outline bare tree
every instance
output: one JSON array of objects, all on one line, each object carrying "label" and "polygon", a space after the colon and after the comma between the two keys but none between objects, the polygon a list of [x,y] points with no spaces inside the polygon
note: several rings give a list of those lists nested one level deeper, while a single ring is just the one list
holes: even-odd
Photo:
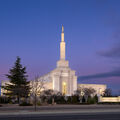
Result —
[{"label": "bare tree", "polygon": [[53,89],[47,89],[49,90],[44,90],[42,93],[41,98],[47,100],[45,101],[49,101],[51,99],[52,100],[52,104],[55,104],[55,98],[60,98],[58,97],[62,96],[62,93],[61,93],[57,91],[51,90]]},{"label": "bare tree", "polygon": [[75,95],[79,96],[80,103],[82,103],[82,101],[84,93],[82,88],[80,87],[75,91]]},{"label": "bare tree", "polygon": [[45,83],[45,80],[41,79],[40,80],[38,76],[37,75],[33,81],[32,80],[30,84],[31,86],[31,97],[32,97],[35,108],[35,112],[36,111],[37,103],[38,96],[40,96],[42,91],[46,88],[44,87]]},{"label": "bare tree", "polygon": [[112,90],[108,88],[109,89],[105,89],[104,93],[103,91],[103,96],[107,97],[111,97],[112,95]]},{"label": "bare tree", "polygon": [[83,89],[85,100],[85,101],[87,104],[88,96],[94,95],[95,91],[96,93],[95,89],[91,88],[85,88]]}]

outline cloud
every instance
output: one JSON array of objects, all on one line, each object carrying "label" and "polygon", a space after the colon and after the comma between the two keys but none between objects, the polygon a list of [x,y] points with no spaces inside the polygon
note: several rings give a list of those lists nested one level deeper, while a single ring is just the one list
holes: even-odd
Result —
[{"label": "cloud", "polygon": [[109,58],[113,58],[118,59],[120,58],[120,15],[118,11],[117,12],[115,8],[111,8],[113,9],[110,9],[108,16],[107,14],[107,19],[105,23],[105,25],[111,29],[112,29],[112,34],[110,34],[109,39],[113,41],[113,46],[107,46],[111,48],[107,50],[104,50],[96,53],[99,54],[101,56]]},{"label": "cloud", "polygon": [[91,75],[83,76],[78,77],[78,80],[86,80],[90,79],[103,78],[116,77],[120,77],[120,67],[119,69],[112,71],[103,73],[95,74]]},{"label": "cloud", "polygon": [[104,57],[115,58],[120,58],[120,44],[119,46],[117,45],[118,46],[114,47],[111,49],[107,51],[104,51],[98,52],[99,55]]}]

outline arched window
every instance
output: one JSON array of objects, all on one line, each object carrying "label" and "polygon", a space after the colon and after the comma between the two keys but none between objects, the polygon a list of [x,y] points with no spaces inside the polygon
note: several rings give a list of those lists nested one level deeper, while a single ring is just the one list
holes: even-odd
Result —
[{"label": "arched window", "polygon": [[65,96],[67,92],[67,87],[66,82],[63,82],[62,87],[62,92]]}]

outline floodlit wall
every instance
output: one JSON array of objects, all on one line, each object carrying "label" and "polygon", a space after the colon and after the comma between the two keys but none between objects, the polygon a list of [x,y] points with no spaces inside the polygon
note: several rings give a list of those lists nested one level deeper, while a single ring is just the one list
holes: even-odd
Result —
[{"label": "floodlit wall", "polygon": [[[5,86],[5,84],[10,84],[9,80],[2,80],[1,82],[1,86]],[[1,89],[1,96],[5,96],[2,94],[8,92],[2,88]]]},{"label": "floodlit wall", "polygon": [[96,91],[95,95],[96,93],[99,97],[99,95],[103,95],[104,92],[107,87],[105,84],[79,84],[77,85],[79,90],[79,88],[92,88]]},{"label": "floodlit wall", "polygon": [[99,98],[99,102],[120,102],[120,96],[116,97],[104,97],[100,96]]}]

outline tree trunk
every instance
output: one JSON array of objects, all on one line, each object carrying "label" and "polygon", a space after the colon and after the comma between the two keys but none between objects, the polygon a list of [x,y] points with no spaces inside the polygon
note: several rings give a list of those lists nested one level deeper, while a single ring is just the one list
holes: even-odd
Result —
[{"label": "tree trunk", "polygon": [[86,94],[85,99],[85,103],[87,103],[88,97]]},{"label": "tree trunk", "polygon": [[80,96],[79,97],[80,103],[82,103],[82,98],[84,97]]},{"label": "tree trunk", "polygon": [[20,98],[18,94],[17,99],[17,103],[20,104]]},{"label": "tree trunk", "polygon": [[52,98],[52,103],[54,106],[54,98]]},{"label": "tree trunk", "polygon": [[37,97],[35,93],[35,111],[37,110],[37,98],[36,97]]}]

